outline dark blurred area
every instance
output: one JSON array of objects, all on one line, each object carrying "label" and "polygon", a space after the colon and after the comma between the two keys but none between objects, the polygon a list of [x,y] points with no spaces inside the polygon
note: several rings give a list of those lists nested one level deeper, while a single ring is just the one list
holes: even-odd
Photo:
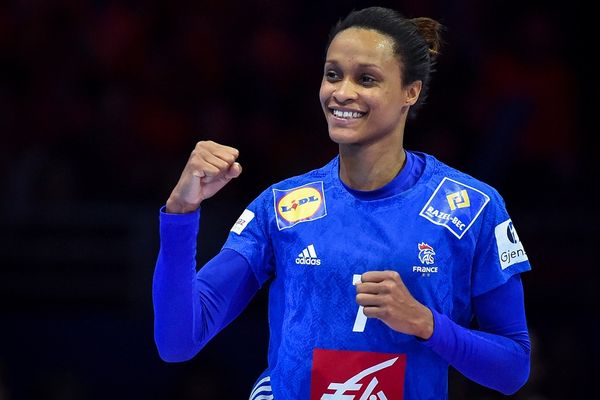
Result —
[{"label": "dark blurred area", "polygon": [[[503,196],[534,268],[524,276],[528,318],[533,342],[532,371],[528,384],[511,399],[586,399],[598,374],[598,265],[593,250],[599,231],[590,202],[598,166],[590,144],[598,95],[587,86],[594,70],[581,60],[590,56],[581,21],[587,12],[578,2],[443,0],[381,2],[203,1],[136,1],[32,0],[0,3],[0,264],[0,400],[43,399],[245,399],[257,375],[266,367],[268,331],[265,290],[256,297],[244,314],[216,337],[194,360],[177,365],[160,361],[153,340],[151,282],[158,245],[158,215],[197,140],[212,140],[239,148],[245,173],[204,205],[198,257],[199,266],[216,254],[245,205],[272,183],[323,165],[337,153],[329,139],[318,100],[325,43],[330,26],[353,9],[371,5],[391,6],[411,17],[435,17],[447,27],[445,48],[438,62],[428,103],[407,127],[406,148],[424,151],[496,187]],[[450,399],[502,398],[450,371]]]}]

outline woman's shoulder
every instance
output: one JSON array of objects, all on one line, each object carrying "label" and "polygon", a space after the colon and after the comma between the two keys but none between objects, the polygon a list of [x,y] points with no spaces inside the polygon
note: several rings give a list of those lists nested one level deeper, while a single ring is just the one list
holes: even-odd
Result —
[{"label": "woman's shoulder", "polygon": [[428,199],[421,211],[420,215],[436,224],[445,226],[460,239],[468,231],[474,232],[470,227],[478,221],[480,227],[484,220],[491,224],[496,224],[501,220],[506,219],[505,204],[503,199],[495,188],[470,174],[449,165],[430,155],[426,155],[430,176],[427,180],[427,193]]},{"label": "woman's shoulder", "polygon": [[277,199],[283,194],[294,192],[294,191],[311,187],[322,193],[324,191],[324,187],[328,185],[333,171],[337,171],[338,160],[337,156],[322,167],[318,168],[280,180],[263,189],[261,193],[257,197],[256,201],[261,199],[268,202],[272,202],[273,195]]},{"label": "woman's shoulder", "polygon": [[430,154],[420,153],[426,159],[426,163],[431,166],[431,181],[436,184],[436,186],[441,184],[445,181],[449,181],[484,193],[486,195],[495,198],[500,196],[496,188],[471,174],[452,166]]}]

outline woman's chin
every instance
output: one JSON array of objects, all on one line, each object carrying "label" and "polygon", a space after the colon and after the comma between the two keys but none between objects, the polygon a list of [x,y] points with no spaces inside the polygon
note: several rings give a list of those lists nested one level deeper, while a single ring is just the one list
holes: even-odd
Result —
[{"label": "woman's chin", "polygon": [[358,142],[358,137],[355,131],[350,131],[346,129],[339,129],[335,128],[333,129],[329,128],[329,136],[332,141],[337,144],[353,144]]}]

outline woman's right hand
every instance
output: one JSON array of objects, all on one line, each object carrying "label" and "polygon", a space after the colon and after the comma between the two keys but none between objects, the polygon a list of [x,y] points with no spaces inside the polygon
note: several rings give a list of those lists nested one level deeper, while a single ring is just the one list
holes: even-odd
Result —
[{"label": "woman's right hand", "polygon": [[240,153],[237,149],[210,141],[200,141],[196,145],[181,175],[166,204],[166,212],[171,213],[187,213],[197,210],[203,200],[211,197],[227,184],[231,179],[240,176],[243,167],[236,161]]}]

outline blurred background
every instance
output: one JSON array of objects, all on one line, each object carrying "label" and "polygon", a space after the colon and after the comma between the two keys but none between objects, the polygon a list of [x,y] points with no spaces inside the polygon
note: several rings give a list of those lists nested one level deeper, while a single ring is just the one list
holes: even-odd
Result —
[{"label": "blurred background", "polygon": [[[534,268],[523,277],[533,346],[531,379],[513,399],[586,399],[598,374],[598,263],[593,248],[599,235],[590,188],[598,168],[590,141],[599,97],[588,80],[594,71],[585,60],[595,51],[585,44],[585,9],[576,2],[473,0],[340,1],[306,2],[284,0],[156,1],[25,0],[0,2],[0,400],[41,399],[244,399],[266,363],[268,331],[265,290],[258,295],[241,317],[223,331],[192,361],[172,365],[160,360],[154,347],[151,285],[158,244],[158,215],[197,140],[212,140],[239,148],[245,173],[204,206],[198,258],[199,266],[218,252],[230,228],[247,203],[273,182],[323,165],[337,153],[329,139],[317,96],[329,27],[354,8],[375,5],[392,6],[410,17],[430,16],[446,25],[446,44],[432,82],[428,103],[406,129],[406,148],[429,152],[443,161],[493,185],[501,192]],[[501,396],[469,382],[451,370],[450,399],[495,399]]]}]

